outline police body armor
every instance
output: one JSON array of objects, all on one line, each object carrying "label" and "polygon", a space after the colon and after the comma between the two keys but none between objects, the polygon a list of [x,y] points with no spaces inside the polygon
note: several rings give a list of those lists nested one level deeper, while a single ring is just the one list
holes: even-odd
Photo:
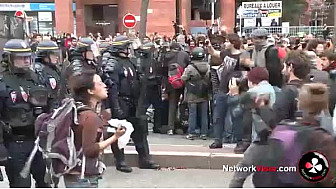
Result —
[{"label": "police body armor", "polygon": [[160,68],[159,64],[153,55],[153,54],[154,53],[149,50],[144,50],[140,49],[142,50],[136,50],[135,53],[136,59],[136,64],[139,71],[139,77],[142,85],[144,85],[148,86],[148,87],[161,85],[161,82],[162,78],[159,73],[160,73]]},{"label": "police body armor", "polygon": [[27,73],[28,77],[19,77],[16,75],[8,73],[4,73],[4,74],[0,84],[0,97],[4,99],[4,110],[2,113],[3,118],[3,122],[12,129],[20,127],[26,127],[28,126],[34,128],[34,122],[37,116],[44,112],[44,108],[47,106],[48,96],[48,90],[43,86],[39,84],[37,78],[34,78],[34,72]]},{"label": "police body armor", "polygon": [[67,78],[71,75],[76,73],[80,73],[85,70],[92,70],[97,71],[98,66],[96,62],[93,60],[91,60],[87,59],[86,55],[83,56],[83,53],[85,53],[88,51],[92,51],[91,46],[92,44],[93,46],[94,42],[92,39],[88,38],[81,38],[78,42],[78,43],[77,47],[73,50],[71,51],[70,58],[71,62],[69,66],[67,67],[66,72],[66,78]]},{"label": "police body armor", "polygon": [[73,59],[68,67],[66,73],[67,71],[67,76],[78,73],[80,73],[86,70],[92,70],[97,71],[97,66],[94,62],[90,62],[90,63],[86,61],[79,58],[75,58],[77,59]]},{"label": "police body armor", "polygon": [[49,100],[50,98],[53,102],[52,105],[51,110],[58,107],[60,99],[61,79],[61,74],[59,70],[57,68],[53,69],[39,62],[36,62],[35,65],[35,71],[37,75],[40,82],[45,86],[46,86],[49,92]]},{"label": "police body armor", "polygon": [[104,82],[107,86],[109,91],[109,105],[113,110],[112,115],[120,119],[124,119],[130,115],[127,115],[130,110],[136,107],[137,99],[139,95],[139,79],[138,74],[133,63],[132,63],[128,57],[126,58],[115,56],[108,52],[104,52],[102,60],[102,70],[103,74],[102,75]]}]

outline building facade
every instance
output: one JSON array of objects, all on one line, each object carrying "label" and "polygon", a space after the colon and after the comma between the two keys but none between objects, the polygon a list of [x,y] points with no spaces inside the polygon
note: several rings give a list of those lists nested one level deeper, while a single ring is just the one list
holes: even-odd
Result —
[{"label": "building facade", "polygon": [[[84,36],[90,33],[95,33],[99,32],[104,35],[113,34],[127,30],[123,25],[122,20],[125,14],[130,13],[135,15],[137,19],[137,24],[134,30],[139,31],[141,0],[50,0],[15,0],[0,0],[0,3],[10,4],[14,7],[9,11],[5,11],[0,7],[0,12],[3,11],[9,14],[14,14],[16,6],[19,10],[20,6],[35,7],[35,9],[26,8],[27,15],[34,17],[31,25],[37,25],[31,28],[41,33],[61,33],[59,32],[75,33],[79,36]],[[150,0],[147,18],[147,34],[157,32],[162,35],[174,35],[174,30],[172,21],[176,21],[178,24],[183,25],[189,32],[191,27],[208,26],[211,24],[209,17],[209,10],[204,10],[203,6],[208,7],[211,0]],[[235,0],[217,0],[216,7],[216,18],[220,18],[220,25],[225,27],[227,31],[232,31],[235,24]]]}]

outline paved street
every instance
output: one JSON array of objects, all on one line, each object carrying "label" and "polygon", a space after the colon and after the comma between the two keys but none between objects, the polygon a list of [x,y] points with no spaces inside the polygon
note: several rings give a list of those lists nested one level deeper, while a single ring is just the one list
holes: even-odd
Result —
[{"label": "paved street", "polygon": [[[232,178],[233,173],[224,173],[220,170],[194,169],[176,170],[170,171],[166,169],[158,171],[148,170],[141,170],[137,168],[132,168],[134,169],[133,173],[128,174],[119,172],[113,167],[108,167],[108,168],[103,178],[100,182],[99,187],[108,188],[120,188],[137,187],[142,188],[146,187],[157,188],[161,188],[165,187],[170,188],[184,187],[189,188],[203,188],[207,187],[214,188],[219,188],[228,187],[230,179]],[[8,188],[8,182],[7,180],[4,182],[0,182],[0,188]],[[250,177],[245,184],[244,187],[253,187]],[[59,187],[64,187],[63,181]]]},{"label": "paved street", "polygon": [[[192,169],[222,169],[222,165],[234,165],[238,163],[241,158],[242,160],[243,154],[234,154],[233,151],[235,144],[224,144],[222,149],[209,149],[208,145],[212,143],[214,139],[204,140],[199,139],[191,141],[184,138],[184,136],[179,135],[167,136],[169,135],[153,134],[151,133],[148,138],[150,146],[150,152],[152,156],[154,161],[158,163],[164,167],[180,167]],[[137,166],[137,153],[133,145],[125,147],[126,161],[130,166]],[[108,147],[105,151],[104,157],[105,162],[108,166],[113,165],[113,156],[111,151]]]},{"label": "paved street", "polygon": [[[161,188],[166,187],[170,188],[183,187],[191,188],[192,187],[228,187],[230,181],[234,173],[225,173],[219,168],[224,164],[230,164],[227,155],[228,155],[236,161],[240,159],[242,155],[235,155],[232,151],[235,144],[225,144],[222,149],[211,150],[207,147],[212,141],[212,139],[206,140],[196,140],[192,141],[184,139],[184,136],[178,135],[169,136],[167,135],[153,134],[151,133],[148,138],[150,145],[152,154],[155,161],[160,163],[163,167],[172,166],[188,168],[189,169],[183,169],[169,170],[165,168],[161,170],[141,170],[134,167],[133,173],[129,174],[122,173],[116,170],[114,166],[109,166],[103,178],[100,182],[100,187],[119,187],[123,188],[132,187],[156,187]],[[134,146],[127,146],[126,151],[126,158],[129,164],[133,166],[137,165],[137,156],[128,156],[136,153]],[[6,177],[4,182],[0,182],[0,188],[8,188],[8,181]],[[250,177],[244,187],[253,187]],[[113,158],[108,149],[106,153],[110,156],[109,160],[112,161]],[[64,187],[63,181],[59,187]],[[5,172],[2,166],[1,168],[4,174]],[[203,169],[194,169],[195,167],[198,168],[198,167]]]}]

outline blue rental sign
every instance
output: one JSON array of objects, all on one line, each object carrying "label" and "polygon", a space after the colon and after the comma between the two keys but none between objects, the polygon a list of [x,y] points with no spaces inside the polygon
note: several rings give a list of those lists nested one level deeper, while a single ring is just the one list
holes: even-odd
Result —
[{"label": "blue rental sign", "polygon": [[30,3],[30,7],[31,11],[55,11],[55,4],[53,3]]},{"label": "blue rental sign", "polygon": [[[0,3],[0,11],[15,11],[19,10],[28,11],[46,11],[50,12],[55,11],[55,4],[53,3]],[[74,2],[73,4],[73,8],[74,12],[76,10],[76,6]]]},{"label": "blue rental sign", "polygon": [[[55,11],[55,4],[53,3],[30,3],[30,11]],[[75,12],[76,8],[76,4],[74,3],[73,3],[73,9]]]}]

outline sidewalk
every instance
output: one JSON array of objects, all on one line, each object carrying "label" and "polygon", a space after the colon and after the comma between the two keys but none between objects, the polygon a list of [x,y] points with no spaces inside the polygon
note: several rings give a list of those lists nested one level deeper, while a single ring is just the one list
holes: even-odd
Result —
[{"label": "sidewalk", "polygon": [[[212,139],[204,140],[197,139],[192,141],[186,139],[181,135],[175,135],[171,136],[160,134],[155,134],[149,133],[148,139],[150,146],[150,152],[153,158],[153,160],[161,165],[161,167],[172,167],[184,169],[184,168],[193,169],[222,169],[222,165],[235,165],[243,158],[243,154],[234,154],[233,150],[236,144],[224,144],[222,149],[209,149],[209,145],[214,141]],[[126,162],[131,166],[137,166],[137,153],[134,146],[127,146],[125,149],[126,158]],[[106,164],[110,166],[114,164],[113,155],[110,149],[105,151],[104,159]]]}]

